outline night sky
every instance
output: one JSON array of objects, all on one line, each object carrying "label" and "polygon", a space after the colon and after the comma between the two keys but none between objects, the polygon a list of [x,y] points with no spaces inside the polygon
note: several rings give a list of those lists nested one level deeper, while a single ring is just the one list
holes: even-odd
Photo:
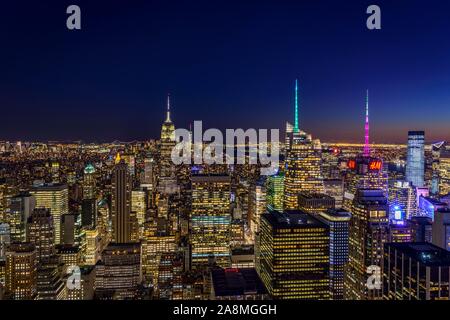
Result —
[{"label": "night sky", "polygon": [[[450,139],[450,2],[441,0],[351,1],[300,0],[292,1],[237,0],[81,1],[28,1],[2,1],[0,9],[0,140],[82,140],[90,142],[143,140],[158,137],[165,114],[166,94],[170,92],[173,104],[173,120],[176,126],[187,128],[192,120],[203,120],[203,128],[284,128],[285,121],[293,118],[293,98],[294,80],[298,76],[300,85],[300,127],[323,141],[363,142],[365,89],[370,89],[371,142],[406,142],[408,130],[425,130],[427,142]],[[66,27],[66,7],[71,4],[80,5],[82,13],[82,31],[69,31]],[[371,4],[379,4],[382,12],[382,30],[369,31],[366,27],[366,8]]]}]

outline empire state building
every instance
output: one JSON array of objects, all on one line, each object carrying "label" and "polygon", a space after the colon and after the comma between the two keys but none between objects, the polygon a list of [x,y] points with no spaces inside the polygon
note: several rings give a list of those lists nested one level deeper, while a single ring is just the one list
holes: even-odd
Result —
[{"label": "empire state building", "polygon": [[161,131],[160,150],[160,170],[158,187],[161,192],[166,193],[172,193],[176,191],[176,184],[175,167],[172,161],[171,156],[172,151],[176,145],[175,128],[174,124],[171,120],[170,107],[170,95],[168,95],[167,100],[167,106],[166,119],[162,125]]}]

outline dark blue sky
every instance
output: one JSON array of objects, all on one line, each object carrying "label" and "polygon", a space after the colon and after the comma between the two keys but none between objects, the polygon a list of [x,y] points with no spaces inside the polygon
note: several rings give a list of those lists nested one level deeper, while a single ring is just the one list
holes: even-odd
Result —
[{"label": "dark blue sky", "polygon": [[[0,12],[0,108],[1,114],[0,139],[76,140],[99,141],[146,139],[158,136],[164,116],[166,93],[171,92],[173,105],[173,119],[177,127],[186,127],[194,120],[203,120],[205,127],[232,128],[283,128],[285,121],[293,116],[293,81],[298,76],[300,83],[300,127],[325,141],[363,142],[364,101],[365,89],[370,89],[371,142],[406,142],[408,129],[426,130],[428,141],[450,139],[450,2],[441,0],[351,1],[299,0],[293,1],[238,0],[80,1],[17,1],[12,4],[1,3]],[[82,31],[66,30],[66,6],[77,3],[82,9]],[[382,9],[382,30],[370,31],[366,28],[366,7],[377,3]]]}]

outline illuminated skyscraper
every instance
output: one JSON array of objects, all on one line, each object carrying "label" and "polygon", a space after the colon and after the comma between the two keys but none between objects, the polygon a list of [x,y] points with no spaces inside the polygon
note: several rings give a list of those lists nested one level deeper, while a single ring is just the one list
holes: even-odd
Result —
[{"label": "illuminated skyscraper", "polygon": [[112,179],[112,209],[113,231],[113,238],[116,243],[127,243],[131,241],[130,220],[131,196],[131,185],[128,168],[124,161],[120,160],[114,167]]},{"label": "illuminated skyscraper", "polygon": [[415,189],[410,182],[402,181],[398,180],[393,182],[389,188],[389,193],[390,215],[391,217],[395,215],[396,212],[401,212],[405,219],[408,219],[416,215],[417,211],[416,196]]},{"label": "illuminated skyscraper", "polygon": [[54,228],[53,217],[50,213],[50,209],[35,209],[32,214],[28,219],[27,224],[27,241],[34,244],[36,249],[36,258],[38,263],[43,263],[47,262],[50,258],[54,256],[56,252],[55,249],[55,232]]},{"label": "illuminated skyscraper", "polygon": [[225,267],[230,266],[230,227],[231,221],[230,198],[230,177],[225,175],[199,175],[191,177],[192,185],[192,203],[190,217],[190,229],[191,257],[192,267],[194,268],[200,265],[207,265],[210,257],[214,257],[218,265]]},{"label": "illuminated skyscraper", "polygon": [[378,299],[381,298],[381,288],[369,288],[367,285],[368,273],[369,267],[374,266],[377,270],[381,270],[383,246],[388,240],[389,234],[389,222],[388,215],[389,211],[387,199],[384,195],[382,190],[372,189],[359,189],[353,201],[350,211],[352,215],[349,227],[349,262],[345,269],[344,292],[345,299],[356,300]]},{"label": "illuminated skyscraper", "polygon": [[265,181],[258,180],[255,185],[251,187],[249,198],[250,203],[249,206],[249,222],[251,233],[254,239],[255,233],[259,231],[260,221],[260,216],[266,212],[267,204],[266,192]]},{"label": "illuminated skyscraper", "polygon": [[268,210],[273,211],[273,210],[278,211],[283,211],[284,195],[284,175],[279,174],[277,175],[267,177],[267,206]]},{"label": "illuminated skyscraper", "polygon": [[363,156],[350,159],[347,163],[347,169],[344,187],[344,191],[343,208],[346,210],[350,210],[358,189],[379,189],[383,191],[384,196],[388,197],[388,175],[381,159],[377,158]]},{"label": "illuminated skyscraper", "polygon": [[87,228],[95,227],[96,223],[97,215],[96,184],[95,177],[95,169],[92,164],[88,164],[84,169],[83,186],[83,192],[82,209],[81,218],[83,227],[89,227]]},{"label": "illuminated skyscraper", "polygon": [[257,271],[268,292],[273,299],[308,299],[326,300],[330,299],[329,275],[329,227],[309,214],[300,211],[280,212],[273,211],[262,215],[259,242]]},{"label": "illuminated skyscraper", "polygon": [[154,182],[154,175],[155,167],[153,158],[149,158],[147,156],[144,160],[144,168],[143,175],[141,181],[141,185],[145,185],[147,187],[151,190],[153,188]]},{"label": "illuminated skyscraper", "polygon": [[319,212],[317,218],[325,223],[329,226],[330,248],[329,256],[330,264],[330,294],[332,300],[344,300],[344,269],[349,259],[348,251],[349,237],[349,223],[351,218],[351,214],[344,210],[336,210],[330,209],[330,210]]},{"label": "illuminated skyscraper", "polygon": [[96,189],[95,172],[96,172],[94,167],[92,164],[88,164],[85,168],[84,170],[83,187],[83,199],[96,199]]},{"label": "illuminated skyscraper", "polygon": [[439,175],[440,180],[439,183],[439,191],[440,195],[445,195],[450,194],[450,154],[446,149],[446,152],[442,152],[440,160],[439,169],[440,174]]},{"label": "illuminated skyscraper", "polygon": [[176,144],[175,139],[175,127],[171,120],[170,113],[170,97],[168,94],[167,101],[167,108],[166,119],[163,124],[161,130],[160,160],[160,177],[172,177],[174,173],[174,165],[171,159],[171,154],[172,150]]},{"label": "illuminated skyscraper", "polygon": [[51,167],[52,183],[55,184],[61,183],[60,182],[60,164],[57,162],[53,162],[51,163]]},{"label": "illuminated skyscraper", "polygon": [[298,209],[298,204],[297,197],[298,193],[303,191],[319,193],[323,193],[323,179],[321,171],[321,148],[320,144],[312,140],[312,137],[299,129],[298,112],[298,85],[296,80],[295,91],[295,115],[293,131],[285,162],[285,183],[284,190],[285,194],[284,203],[284,210]]},{"label": "illuminated skyscraper", "polygon": [[161,256],[165,254],[171,254],[176,252],[176,237],[170,234],[167,220],[163,218],[158,218],[156,221],[148,222],[146,224],[142,246],[142,264],[143,274],[146,280],[152,283],[157,289],[159,276],[158,275]]},{"label": "illuminated skyscraper", "polygon": [[408,147],[407,152],[406,175],[406,180],[410,182],[417,187],[424,187],[425,161],[425,153],[424,149],[425,137],[425,131],[408,131]]},{"label": "illuminated skyscraper", "polygon": [[96,264],[95,290],[95,296],[99,299],[110,299],[114,298],[119,300],[136,298],[138,291],[138,286],[141,282],[141,247],[139,243],[117,243],[110,244],[103,250],[101,260]]},{"label": "illuminated skyscraper", "polygon": [[6,250],[9,245],[10,245],[11,241],[10,232],[10,228],[9,224],[5,223],[0,223],[0,261],[4,261],[6,257]]},{"label": "illuminated skyscraper", "polygon": [[95,265],[100,258],[101,254],[101,247],[100,236],[98,230],[95,228],[91,228],[93,229],[89,229],[85,230],[86,244],[85,260],[84,261],[86,265]]},{"label": "illuminated skyscraper", "polygon": [[142,190],[132,190],[131,195],[131,211],[135,212],[139,226],[142,227],[145,221],[145,216],[147,208],[146,203],[147,195],[146,197],[146,192]]},{"label": "illuminated skyscraper", "polygon": [[35,197],[36,201],[36,208],[44,208],[49,209],[51,214],[53,218],[54,227],[55,231],[55,244],[61,244],[61,227],[62,215],[68,214],[68,189],[67,185],[56,184],[54,185],[46,185],[32,188],[31,193]]},{"label": "illuminated skyscraper", "polygon": [[441,149],[444,145],[445,143],[446,142],[442,141],[437,143],[432,144],[432,176],[431,187],[430,191],[431,195],[435,196],[439,195],[440,177],[440,165]]},{"label": "illuminated skyscraper", "polygon": [[10,246],[6,255],[6,279],[5,288],[7,293],[15,300],[34,300],[37,295],[37,261],[35,248],[33,244],[23,242],[25,243],[17,243]]},{"label": "illuminated skyscraper", "polygon": [[22,193],[11,198],[9,208],[9,214],[7,220],[10,226],[11,238],[11,242],[26,242],[26,226],[27,220],[33,211],[36,205],[36,200],[31,194],[27,193]]}]

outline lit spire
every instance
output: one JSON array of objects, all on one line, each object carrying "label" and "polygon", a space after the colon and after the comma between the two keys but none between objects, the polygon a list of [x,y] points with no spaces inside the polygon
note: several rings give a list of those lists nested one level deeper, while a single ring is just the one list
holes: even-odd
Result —
[{"label": "lit spire", "polygon": [[170,115],[170,94],[168,94],[167,99],[167,113],[165,122],[171,122]]},{"label": "lit spire", "polygon": [[364,157],[369,157],[370,155],[370,151],[369,132],[369,92],[367,89],[366,93],[366,97],[365,110],[366,114],[365,119],[365,138],[364,151],[363,153]]},{"label": "lit spire", "polygon": [[299,131],[298,114],[298,79],[296,79],[295,82],[295,103],[294,128],[294,133],[298,133]]},{"label": "lit spire", "polygon": [[121,161],[121,157],[119,152],[117,152],[115,159],[115,164],[119,164]]}]

